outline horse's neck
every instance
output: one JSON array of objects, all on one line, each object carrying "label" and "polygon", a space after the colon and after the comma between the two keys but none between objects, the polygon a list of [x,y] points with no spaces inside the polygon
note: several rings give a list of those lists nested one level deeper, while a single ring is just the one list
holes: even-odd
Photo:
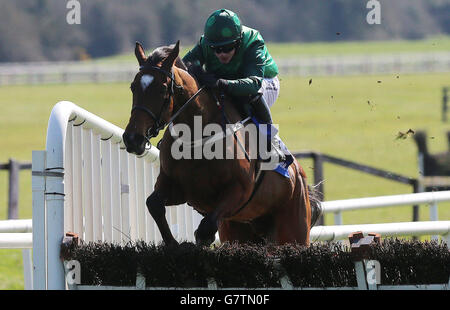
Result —
[{"label": "horse's neck", "polygon": [[[192,130],[194,123],[194,116],[202,116],[202,127],[212,123],[221,123],[225,121],[224,118],[232,123],[237,122],[241,119],[238,111],[231,102],[221,100],[222,107],[220,109],[217,105],[217,99],[212,95],[211,90],[203,89],[195,99],[190,102],[183,112],[179,114],[174,123],[187,124]],[[177,96],[174,113],[179,109],[199,90],[199,86],[195,79],[185,70],[176,65],[174,68],[175,73],[183,86],[184,90],[183,95]]]},{"label": "horse's neck", "polygon": [[[227,99],[222,99],[218,102],[218,97],[214,96],[211,90],[203,89],[195,100],[189,104],[185,111],[181,112],[182,117],[179,118],[178,123],[183,123],[188,125],[192,130],[196,116],[200,116],[202,121],[202,128],[209,124],[217,124],[226,125],[227,122],[233,123],[238,122],[241,118],[238,112],[232,103]],[[184,98],[182,104],[187,101],[190,97]],[[196,87],[196,91],[189,96],[192,96],[198,89]]]},{"label": "horse's neck", "polygon": [[[196,98],[192,100],[184,110],[174,121],[174,124],[180,123],[181,124],[186,124],[193,129],[194,121],[194,116],[202,116],[202,124],[203,128],[205,125],[215,121],[218,110],[217,105],[207,89],[203,89]],[[189,73],[176,67],[177,74],[181,79],[184,90],[183,94],[176,97],[176,101],[174,105],[175,109],[172,113],[175,113],[193,96],[199,91],[199,87],[195,79],[191,77]]]}]

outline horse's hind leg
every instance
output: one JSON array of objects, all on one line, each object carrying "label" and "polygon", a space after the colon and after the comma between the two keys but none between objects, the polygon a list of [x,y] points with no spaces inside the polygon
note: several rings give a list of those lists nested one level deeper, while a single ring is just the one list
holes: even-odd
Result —
[{"label": "horse's hind leg", "polygon": [[196,244],[201,245],[210,245],[215,239],[215,235],[218,230],[218,225],[223,219],[228,217],[232,215],[233,211],[243,203],[243,199],[242,195],[243,193],[241,185],[235,185],[230,187],[222,192],[222,196],[219,203],[215,207],[213,211],[205,216],[200,223],[198,228],[195,233]]},{"label": "horse's hind leg", "polygon": [[275,241],[279,244],[292,243],[296,243],[308,246],[310,241],[309,238],[311,215],[310,204],[302,181],[296,183],[296,188],[290,201],[285,204],[275,212]]},{"label": "horse's hind leg", "polygon": [[261,237],[256,234],[254,229],[250,223],[243,223],[231,221],[222,221],[219,225],[219,236],[221,242],[228,242],[251,243],[260,243],[264,241]]},{"label": "horse's hind leg", "polygon": [[218,229],[217,218],[214,214],[207,214],[201,221],[197,229],[194,233],[196,244],[199,245],[209,246],[211,244],[215,241],[215,235]]},{"label": "horse's hind leg", "polygon": [[275,231],[274,238],[277,244],[296,243],[308,246],[309,244],[309,222],[307,222],[306,217],[300,215],[298,211],[298,207],[291,204],[289,204],[285,211],[281,212],[275,214]]}]

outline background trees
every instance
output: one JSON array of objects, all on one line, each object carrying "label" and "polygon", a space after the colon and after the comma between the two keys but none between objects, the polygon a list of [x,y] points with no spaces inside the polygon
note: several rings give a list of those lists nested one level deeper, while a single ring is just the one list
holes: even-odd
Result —
[{"label": "background trees", "polygon": [[69,25],[66,21],[66,0],[0,0],[0,61],[72,60],[88,57],[98,57],[131,51],[135,41],[138,40],[150,47],[172,43],[180,39],[184,45],[195,43],[202,33],[204,23],[209,14],[217,8],[226,7],[238,13],[244,24],[261,31],[266,41],[283,42],[293,42],[347,40],[415,39],[431,35],[450,33],[450,0],[380,0],[382,11],[382,25],[367,25],[366,20],[366,0],[277,0],[150,0],[78,0],[81,4],[81,25]]}]

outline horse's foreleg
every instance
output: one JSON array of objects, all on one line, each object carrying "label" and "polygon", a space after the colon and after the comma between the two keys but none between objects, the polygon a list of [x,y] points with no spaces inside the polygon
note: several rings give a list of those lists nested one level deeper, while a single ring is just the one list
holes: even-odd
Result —
[{"label": "horse's foreleg", "polygon": [[177,243],[172,234],[165,216],[166,212],[166,206],[176,205],[184,203],[185,201],[184,195],[175,182],[161,171],[158,177],[154,188],[154,192],[147,198],[146,204],[150,213],[157,225],[165,244]]},{"label": "horse's foreleg", "polygon": [[167,244],[178,243],[175,239],[172,234],[165,216],[166,210],[166,204],[167,200],[159,191],[154,191],[147,199],[146,203],[149,211],[156,223],[163,239],[164,243]]}]

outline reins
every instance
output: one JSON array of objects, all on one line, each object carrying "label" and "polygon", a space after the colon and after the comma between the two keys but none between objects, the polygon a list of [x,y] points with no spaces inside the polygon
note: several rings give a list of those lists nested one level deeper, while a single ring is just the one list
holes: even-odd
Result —
[{"label": "reins", "polygon": [[166,124],[169,125],[170,125],[179,114],[187,107],[189,103],[197,97],[204,88],[205,90],[205,86],[202,86],[196,93],[189,98],[175,114],[170,118],[168,123]]}]

